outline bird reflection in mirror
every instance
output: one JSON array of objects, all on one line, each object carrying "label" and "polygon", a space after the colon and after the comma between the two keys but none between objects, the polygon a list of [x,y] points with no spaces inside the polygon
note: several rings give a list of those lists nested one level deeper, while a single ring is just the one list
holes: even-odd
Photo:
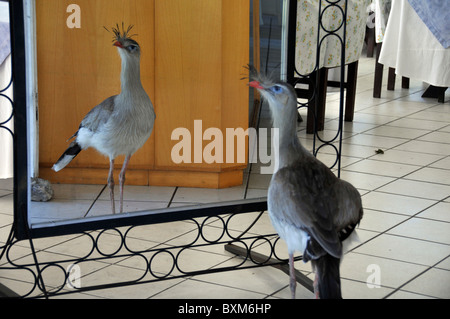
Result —
[{"label": "bird reflection in mirror", "polygon": [[142,86],[140,75],[140,66],[141,48],[137,41],[131,38],[130,32],[133,26],[129,26],[126,31],[122,22],[122,32],[117,24],[111,31],[105,29],[113,34],[113,46],[117,47],[121,60],[121,90],[120,94],[109,97],[89,111],[82,121],[78,129],[70,139],[74,139],[52,168],[54,171],[58,172],[71,162],[81,151],[91,147],[109,158],[110,162],[109,174],[107,181],[110,192],[111,208],[113,214],[115,214],[114,187],[115,183],[113,174],[115,158],[120,155],[126,155],[119,175],[120,195],[120,213],[123,213],[123,192],[126,171],[131,157],[137,150],[141,148],[150,136],[152,132],[156,116],[152,102]]}]

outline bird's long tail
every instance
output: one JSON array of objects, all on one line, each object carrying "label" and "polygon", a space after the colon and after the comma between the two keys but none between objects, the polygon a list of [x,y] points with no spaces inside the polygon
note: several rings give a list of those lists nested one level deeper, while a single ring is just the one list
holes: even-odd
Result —
[{"label": "bird's long tail", "polygon": [[312,260],[313,266],[315,269],[316,275],[318,279],[318,284],[319,298],[324,299],[342,299],[341,293],[340,276],[339,268],[340,264],[340,259],[334,257],[328,254],[324,255],[316,260]]},{"label": "bird's long tail", "polygon": [[72,161],[78,154],[82,149],[80,145],[75,141],[74,140],[61,156],[58,160],[53,166],[52,169],[56,172],[60,171],[62,169]]}]

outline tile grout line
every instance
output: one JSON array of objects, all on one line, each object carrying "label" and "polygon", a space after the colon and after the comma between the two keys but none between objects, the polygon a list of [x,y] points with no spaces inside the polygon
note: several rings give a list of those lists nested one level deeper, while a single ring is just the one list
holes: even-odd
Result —
[{"label": "tile grout line", "polygon": [[[431,266],[430,266],[426,269],[415,276],[403,284],[401,285],[392,292],[387,295],[382,299],[384,299],[388,298],[390,296],[401,289],[403,287],[410,283],[414,280],[418,278],[430,270],[434,268],[440,263],[442,262],[450,256],[450,255],[447,255],[447,256]],[[409,290],[408,292],[410,292]],[[436,296],[435,298],[437,298]]]},{"label": "tile grout line", "polygon": [[179,187],[177,186],[172,194],[172,195],[167,205],[167,208],[169,208],[172,203],[177,192]]},{"label": "tile grout line", "polygon": [[437,201],[437,202],[417,212],[417,213],[410,216],[404,220],[393,226],[388,228],[387,229],[383,231],[378,233],[378,234],[364,242],[352,248],[345,253],[351,252],[355,252],[355,249],[362,247],[362,246],[371,241],[379,237],[384,234],[389,235],[406,238],[410,238],[416,240],[429,242],[436,243],[443,245],[448,245],[450,244],[445,244],[443,243],[426,240],[404,236],[391,234],[388,234],[389,231],[406,222],[412,219],[417,216],[421,213],[443,201]]},{"label": "tile grout line", "polygon": [[102,189],[92,203],[83,217],[84,218],[86,218],[89,213],[93,207],[104,191],[106,189],[107,185],[105,184]]}]

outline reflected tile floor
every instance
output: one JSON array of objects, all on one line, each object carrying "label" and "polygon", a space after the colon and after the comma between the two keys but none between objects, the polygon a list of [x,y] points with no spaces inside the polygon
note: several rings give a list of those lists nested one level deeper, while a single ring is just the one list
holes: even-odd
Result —
[{"label": "reflected tile floor", "polygon": [[[354,121],[350,123],[344,123],[341,177],[356,185],[362,195],[365,214],[358,230],[359,242],[350,244],[341,265],[343,298],[450,298],[450,111],[448,93],[444,105],[434,99],[424,99],[420,96],[426,88],[425,84],[411,79],[410,89],[402,89],[398,80],[394,91],[387,91],[384,85],[381,99],[374,99],[372,95],[374,60],[363,56],[360,61]],[[273,267],[258,268],[197,276],[141,285],[67,295],[60,298],[232,298],[290,298],[288,276]],[[211,190],[169,187],[125,187],[125,210],[132,211],[154,208],[176,207],[216,201],[266,196],[269,179],[265,176],[247,171],[244,186],[221,190]],[[81,218],[109,213],[109,195],[105,185],[54,185],[55,195],[51,208],[44,203],[33,203],[36,214],[33,221],[37,223],[62,218]],[[193,224],[187,221],[133,229],[131,245],[148,248],[189,242]],[[90,265],[84,278],[92,283],[101,283],[108,277],[120,280],[137,274],[138,261],[130,259],[107,264],[99,262]],[[76,247],[76,253],[82,256],[86,249],[80,237],[74,235],[36,240],[40,259],[51,260],[68,255],[65,246]],[[0,180],[0,244],[4,243],[11,227],[13,205],[12,184],[10,180]],[[321,135],[327,138],[336,134],[339,95],[328,90],[325,131]],[[23,291],[32,280],[19,271],[0,271],[0,283],[15,291]],[[204,263],[227,266],[234,261],[233,256],[220,247],[204,251]],[[298,135],[304,145],[311,150],[313,143],[312,136],[306,134],[304,121],[298,126]],[[30,261],[29,248],[23,244],[10,253],[18,260]],[[317,156],[329,166],[335,159],[332,148],[325,148]],[[311,265],[296,262],[297,269],[313,279]],[[313,298],[313,294],[298,284],[297,298]],[[101,238],[107,243],[106,248],[114,250],[114,234],[106,234]],[[261,220],[261,231],[273,231],[266,213]],[[261,123],[267,126],[270,122],[267,109],[263,109]],[[209,232],[212,237],[217,230],[212,223]],[[96,271],[100,269],[105,269],[100,277]],[[306,111],[301,108],[300,112],[305,119]],[[383,150],[384,154],[376,154],[377,149]],[[0,266],[7,265],[3,258]],[[164,259],[160,267],[164,270]]]}]

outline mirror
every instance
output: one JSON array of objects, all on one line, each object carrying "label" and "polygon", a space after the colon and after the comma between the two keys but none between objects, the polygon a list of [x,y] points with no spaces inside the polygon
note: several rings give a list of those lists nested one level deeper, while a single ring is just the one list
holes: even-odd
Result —
[{"label": "mirror", "polygon": [[[271,124],[267,107],[263,106],[259,115],[253,104],[253,93],[242,78],[252,52],[250,1],[237,1],[235,6],[219,1],[207,10],[197,1],[182,2],[188,11],[181,10],[174,3],[142,0],[128,1],[117,0],[103,5],[90,6],[88,1],[78,1],[76,6],[67,7],[57,0],[28,2],[37,28],[25,29],[36,33],[35,42],[38,95],[39,123],[27,122],[27,142],[29,154],[26,171],[28,180],[36,176],[50,182],[54,194],[50,201],[31,200],[30,184],[25,187],[28,195],[26,220],[34,237],[68,233],[75,231],[93,229],[99,225],[106,227],[144,223],[156,215],[171,214],[178,216],[183,212],[252,203],[259,208],[264,206],[274,164],[271,148]],[[134,24],[132,34],[141,47],[140,73],[142,85],[153,103],[157,119],[150,139],[131,157],[124,188],[123,213],[119,213],[119,173],[125,156],[118,156],[114,166],[116,214],[112,214],[108,184],[109,159],[92,149],[84,150],[62,170],[56,173],[50,169],[71,142],[65,142],[77,129],[84,116],[96,105],[106,98],[121,92],[121,59],[111,41],[111,34],[102,27],[110,28],[121,21]],[[282,16],[282,0],[277,6],[261,9],[261,52],[267,52],[269,45],[268,36],[271,32],[269,63],[269,71],[280,73]],[[33,72],[27,72],[28,81],[32,81]],[[260,60],[267,58],[263,53]]]}]

